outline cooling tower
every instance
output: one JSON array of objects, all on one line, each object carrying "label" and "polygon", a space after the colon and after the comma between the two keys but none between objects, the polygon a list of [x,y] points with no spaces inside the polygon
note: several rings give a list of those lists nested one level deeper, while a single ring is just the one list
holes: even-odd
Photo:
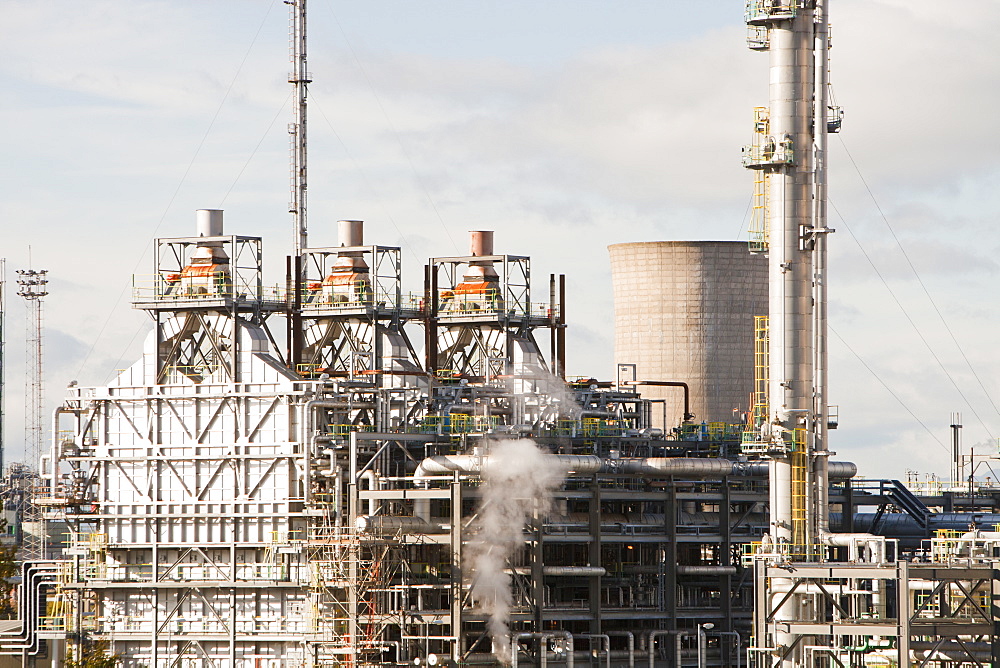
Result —
[{"label": "cooling tower", "polygon": [[[615,359],[617,364],[635,364],[638,381],[679,381],[689,383],[694,421],[738,423],[740,412],[749,410],[754,374],[754,316],[768,314],[767,261],[764,255],[750,255],[747,243],[731,241],[665,241],[616,244],[609,246],[615,302]],[[640,386],[643,397],[665,400],[667,430],[682,420],[683,398],[681,387]],[[665,413],[654,406],[654,423],[659,427]]]}]

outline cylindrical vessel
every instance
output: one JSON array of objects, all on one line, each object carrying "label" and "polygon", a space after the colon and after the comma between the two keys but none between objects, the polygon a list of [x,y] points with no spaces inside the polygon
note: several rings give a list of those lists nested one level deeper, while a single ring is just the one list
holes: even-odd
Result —
[{"label": "cylindrical vessel", "polygon": [[202,237],[214,237],[223,235],[223,210],[211,209],[200,209],[196,211],[197,227],[197,236]]},{"label": "cylindrical vessel", "polygon": [[[687,382],[691,390],[691,409],[696,422],[741,422],[741,414],[749,410],[754,376],[754,316],[767,315],[767,262],[764,256],[751,254],[745,241],[661,241],[616,244],[609,247],[615,303],[615,358],[617,364],[635,364],[637,380]],[[683,395],[679,387],[638,386],[644,397],[665,400],[665,412],[655,405],[652,412],[654,426],[670,429],[682,421]]]},{"label": "cylindrical vessel", "polygon": [[482,231],[470,231],[470,255],[475,256],[484,256],[493,255],[493,241],[494,231],[480,230]]},{"label": "cylindrical vessel", "polygon": [[338,222],[338,237],[340,242],[340,246],[346,247],[363,246],[363,221],[357,220],[342,220]]}]

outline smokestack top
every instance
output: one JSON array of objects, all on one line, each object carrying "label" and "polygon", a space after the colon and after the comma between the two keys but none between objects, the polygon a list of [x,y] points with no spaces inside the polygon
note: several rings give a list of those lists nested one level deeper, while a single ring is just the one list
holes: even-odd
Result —
[{"label": "smokestack top", "polygon": [[481,231],[470,231],[470,254],[473,256],[488,256],[494,253],[493,239],[494,231],[479,230]]},{"label": "smokestack top", "polygon": [[340,241],[340,245],[346,247],[363,246],[363,221],[359,220],[342,220],[337,222],[338,228],[338,237]]},{"label": "smokestack top", "polygon": [[196,211],[197,227],[197,236],[204,237],[214,237],[223,235],[223,210],[219,209],[200,209]]}]

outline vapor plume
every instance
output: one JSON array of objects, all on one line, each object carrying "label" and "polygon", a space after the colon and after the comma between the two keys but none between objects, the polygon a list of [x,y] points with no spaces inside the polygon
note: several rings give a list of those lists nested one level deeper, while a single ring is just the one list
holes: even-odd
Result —
[{"label": "vapor plume", "polygon": [[501,662],[510,664],[509,617],[513,601],[511,577],[506,570],[510,557],[524,545],[523,528],[532,516],[544,517],[551,510],[553,493],[560,485],[565,473],[563,468],[529,439],[493,441],[488,462],[483,468],[482,495],[475,534],[467,553],[472,572],[471,594],[476,607],[488,615],[488,630],[493,641],[494,653]]}]

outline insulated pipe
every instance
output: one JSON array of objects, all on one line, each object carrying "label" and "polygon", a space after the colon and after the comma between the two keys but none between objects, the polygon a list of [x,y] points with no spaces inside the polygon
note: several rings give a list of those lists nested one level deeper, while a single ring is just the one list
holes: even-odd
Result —
[{"label": "insulated pipe", "polygon": [[341,220],[337,222],[338,230],[338,238],[342,247],[354,247],[363,245],[363,221],[359,220]]},{"label": "insulated pipe", "polygon": [[[51,497],[55,498],[59,495],[57,493],[59,474],[59,466],[61,445],[58,436],[59,432],[58,423],[60,415],[68,413],[76,413],[79,411],[62,407],[58,407],[53,411],[51,424],[52,444],[50,450],[51,455],[49,491]],[[43,470],[40,466],[40,461],[33,464],[39,467],[39,471]]]},{"label": "insulated pipe", "polygon": [[827,545],[849,547],[849,560],[857,561],[862,559],[861,546],[867,547],[871,557],[870,563],[886,563],[886,537],[865,533],[827,533],[817,536],[821,542]]},{"label": "insulated pipe", "polygon": [[607,631],[605,635],[610,636],[623,636],[627,638],[628,654],[628,668],[635,668],[635,637],[633,633],[628,631]]},{"label": "insulated pipe", "polygon": [[578,637],[588,639],[599,639],[604,641],[606,652],[606,668],[611,668],[611,656],[610,637],[606,634],[579,634]]},{"label": "insulated pipe", "polygon": [[355,521],[355,527],[360,533],[376,534],[374,533],[391,534],[399,533],[408,534],[437,534],[446,532],[447,528],[439,524],[431,524],[419,516],[375,515],[370,514],[359,516]]},{"label": "insulated pipe", "polygon": [[[828,464],[828,475],[830,480],[844,480],[852,478],[857,474],[857,466],[854,462],[838,461],[830,461]],[[739,474],[752,477],[767,477],[769,474],[769,467],[768,462],[749,462],[742,464],[734,464],[734,467],[740,466],[744,467],[745,471]]]},{"label": "insulated pipe", "polygon": [[[511,638],[510,655],[511,653],[511,668],[517,668],[518,664],[518,644],[520,639],[538,639],[543,642],[548,639],[554,637],[562,637],[566,639],[568,644],[567,651],[567,668],[574,668],[574,643],[572,633],[565,631],[552,631],[543,633],[531,632],[523,632],[514,634]],[[545,663],[544,654],[546,650],[543,644],[539,651],[543,658],[541,663]]]},{"label": "insulated pipe", "polygon": [[[560,577],[565,576],[596,577],[603,577],[608,573],[604,567],[582,566],[543,566],[542,573],[546,576]],[[583,637],[591,637],[589,636],[580,636]]]},{"label": "insulated pipe", "polygon": [[687,575],[736,575],[737,569],[732,566],[708,565],[678,565],[676,568],[678,574]]},{"label": "insulated pipe", "polygon": [[[591,455],[575,455],[549,454],[562,464],[565,472],[586,475],[599,473],[646,476],[688,476],[692,477],[765,476],[767,464],[758,462],[746,463],[714,458],[632,458],[604,459]],[[415,479],[459,473],[481,473],[489,467],[490,455],[436,455],[423,459],[413,474]],[[831,462],[831,470],[839,477],[848,478],[853,476],[858,469],[852,462]]]},{"label": "insulated pipe", "polygon": [[[378,475],[372,469],[364,471],[359,478],[368,482],[368,490],[371,491],[379,490],[380,486]],[[367,510],[369,516],[374,516],[377,512],[377,499],[373,498],[367,499],[368,511]]]},{"label": "insulated pipe", "polygon": [[813,275],[814,309],[814,353],[815,419],[813,451],[817,454],[812,460],[813,486],[813,514],[811,521],[817,536],[829,532],[828,463],[828,386],[827,211],[827,167],[828,132],[827,123],[828,91],[828,73],[827,68],[829,41],[827,0],[819,0],[815,6],[813,58],[814,85],[813,98],[814,182],[813,213],[814,228]]},{"label": "insulated pipe", "polygon": [[618,462],[618,470],[622,473],[640,475],[683,475],[695,477],[719,477],[731,475],[733,470],[732,462],[722,459],[678,458],[656,458],[607,460],[612,463]]},{"label": "insulated pipe", "polygon": [[741,668],[741,656],[742,640],[740,634],[735,631],[717,631],[717,632],[705,635],[732,636],[735,638],[736,654],[736,664],[735,668]]},{"label": "insulated pipe", "polygon": [[690,635],[686,632],[682,631],[651,631],[648,636],[646,644],[648,663],[648,668],[654,668],[656,654],[655,650],[656,638],[668,635],[675,635],[676,666],[681,666],[681,640],[684,635]]},{"label": "insulated pipe", "polygon": [[197,230],[197,236],[202,237],[215,237],[223,235],[223,210],[219,209],[198,209],[196,212]]}]

